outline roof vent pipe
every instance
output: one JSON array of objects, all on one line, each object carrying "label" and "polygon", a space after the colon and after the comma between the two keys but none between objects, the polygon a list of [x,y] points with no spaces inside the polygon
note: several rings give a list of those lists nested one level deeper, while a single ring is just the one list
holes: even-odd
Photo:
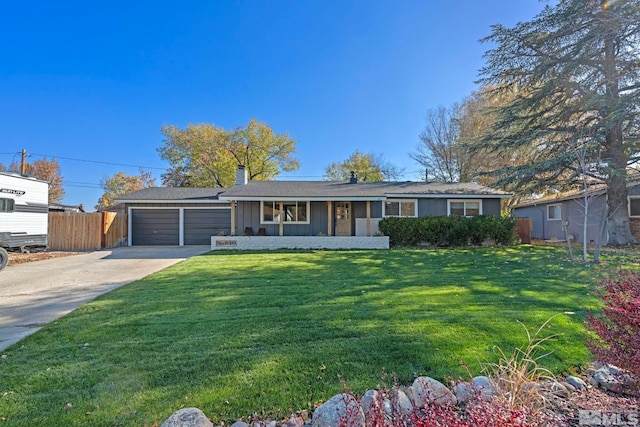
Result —
[{"label": "roof vent pipe", "polygon": [[246,169],[244,165],[238,165],[236,173],[236,185],[246,185],[248,182],[248,177]]},{"label": "roof vent pipe", "polygon": [[354,171],[351,171],[351,175],[349,180],[349,184],[357,184],[358,181]]}]

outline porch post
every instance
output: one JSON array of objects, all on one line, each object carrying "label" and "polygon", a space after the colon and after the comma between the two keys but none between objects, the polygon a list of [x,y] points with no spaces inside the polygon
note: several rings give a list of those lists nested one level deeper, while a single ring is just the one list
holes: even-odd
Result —
[{"label": "porch post", "polygon": [[279,219],[279,236],[283,236],[283,218],[284,214],[283,209],[283,203],[281,200],[279,203],[279,212],[280,210]]},{"label": "porch post", "polygon": [[371,201],[367,199],[366,204],[366,234],[367,236],[371,236]]},{"label": "porch post", "polygon": [[328,229],[327,234],[328,236],[332,236],[332,228],[333,223],[332,218],[333,209],[332,208],[333,204],[331,200],[330,199],[327,203],[328,209]]},{"label": "porch post", "polygon": [[231,236],[235,236],[236,234],[236,208],[236,204],[235,200],[230,202],[231,208],[231,226],[230,224],[231,229],[230,232]]}]

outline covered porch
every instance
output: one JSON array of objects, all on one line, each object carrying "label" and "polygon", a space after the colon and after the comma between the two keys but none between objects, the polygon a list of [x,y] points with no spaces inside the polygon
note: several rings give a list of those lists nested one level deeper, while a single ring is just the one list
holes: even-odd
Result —
[{"label": "covered porch", "polygon": [[258,200],[231,200],[231,236],[252,236],[267,237],[271,236],[286,237],[302,236],[331,237],[370,237],[376,235],[378,231],[378,224],[383,215],[383,197],[337,198],[327,200],[323,198],[285,198],[263,197]]}]

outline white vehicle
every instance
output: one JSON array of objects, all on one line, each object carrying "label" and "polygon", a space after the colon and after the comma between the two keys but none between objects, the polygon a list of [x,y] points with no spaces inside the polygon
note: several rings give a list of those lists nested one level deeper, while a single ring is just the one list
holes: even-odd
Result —
[{"label": "white vehicle", "polygon": [[8,251],[26,251],[37,248],[46,248],[48,241],[48,199],[49,183],[35,179],[15,174],[0,172],[0,269],[4,268],[8,261]]}]

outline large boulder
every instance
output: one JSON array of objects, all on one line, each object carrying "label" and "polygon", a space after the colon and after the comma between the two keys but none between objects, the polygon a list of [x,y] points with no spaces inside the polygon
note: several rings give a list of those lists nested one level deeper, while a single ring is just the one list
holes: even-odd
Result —
[{"label": "large boulder", "polygon": [[418,408],[423,408],[429,405],[430,402],[440,405],[455,405],[457,402],[455,395],[445,386],[441,382],[429,377],[424,376],[416,378],[416,379],[410,388],[414,401],[414,406]]},{"label": "large boulder", "polygon": [[311,424],[314,427],[333,427],[337,426],[352,427],[365,427],[365,417],[359,402],[350,394],[343,393],[335,396],[330,399],[314,411]]},{"label": "large boulder", "polygon": [[204,415],[204,413],[197,408],[184,408],[177,411],[168,418],[160,427],[213,427],[213,425],[209,419]]}]

